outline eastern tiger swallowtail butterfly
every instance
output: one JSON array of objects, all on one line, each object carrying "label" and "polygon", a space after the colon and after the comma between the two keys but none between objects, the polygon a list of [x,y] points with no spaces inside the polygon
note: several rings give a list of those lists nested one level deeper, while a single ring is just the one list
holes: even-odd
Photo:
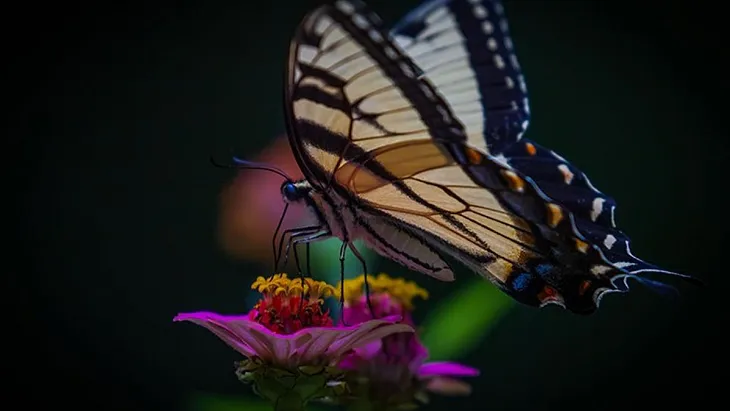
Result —
[{"label": "eastern tiger swallowtail butterfly", "polygon": [[378,17],[358,0],[339,0],[311,11],[301,22],[290,45],[285,88],[285,111],[291,148],[306,179],[298,181],[287,179],[280,188],[286,203],[305,203],[315,213],[320,225],[291,230],[290,244],[308,243],[335,236],[343,241],[339,259],[343,262],[347,247],[363,262],[352,241],[359,239],[382,255],[416,271],[447,281],[454,280],[453,270],[443,257],[449,255],[484,277],[518,301],[533,306],[557,304],[577,313],[592,313],[606,293],[628,290],[627,278],[633,278],[658,287],[664,285],[642,276],[651,271],[694,279],[690,276],[664,271],[631,255],[628,239],[614,223],[615,201],[593,187],[586,176],[560,156],[522,137],[529,120],[527,92],[499,0],[430,0],[409,14],[388,33]]}]

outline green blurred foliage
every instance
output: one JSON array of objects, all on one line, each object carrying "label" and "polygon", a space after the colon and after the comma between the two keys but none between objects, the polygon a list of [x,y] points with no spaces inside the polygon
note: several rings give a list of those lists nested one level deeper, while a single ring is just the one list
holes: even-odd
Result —
[{"label": "green blurred foliage", "polygon": [[[318,279],[326,282],[335,286],[341,279],[341,272],[340,263],[338,257],[342,243],[339,239],[333,238],[311,245],[311,254],[312,260],[311,267],[313,275]],[[351,278],[362,274],[363,270],[362,264],[348,248],[345,258],[345,278]],[[368,274],[373,273],[373,269],[377,268],[378,255],[365,246],[362,241],[357,240],[354,245],[365,260],[368,270]]]},{"label": "green blurred foliage", "polygon": [[468,355],[482,342],[499,321],[514,305],[514,301],[495,287],[489,282],[479,278],[470,282],[437,303],[422,324],[422,341],[429,350],[429,359],[434,360],[452,360]]}]

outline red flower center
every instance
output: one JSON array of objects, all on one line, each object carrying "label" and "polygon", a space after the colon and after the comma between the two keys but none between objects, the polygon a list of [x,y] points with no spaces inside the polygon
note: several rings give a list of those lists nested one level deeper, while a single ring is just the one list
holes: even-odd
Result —
[{"label": "red flower center", "polygon": [[293,295],[289,296],[283,293],[275,296],[267,295],[257,303],[249,313],[249,319],[257,322],[263,325],[273,332],[280,334],[290,334],[295,332],[304,328],[317,327],[329,327],[334,324],[327,309],[323,311],[321,301],[312,301],[305,295],[303,301],[301,295]]}]

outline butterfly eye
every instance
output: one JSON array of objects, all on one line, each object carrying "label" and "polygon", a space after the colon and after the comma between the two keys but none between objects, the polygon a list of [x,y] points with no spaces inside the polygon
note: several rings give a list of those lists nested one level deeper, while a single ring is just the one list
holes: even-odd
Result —
[{"label": "butterfly eye", "polygon": [[301,199],[303,193],[298,189],[294,183],[289,181],[285,181],[281,187],[281,191],[285,201],[290,202],[295,202]]}]

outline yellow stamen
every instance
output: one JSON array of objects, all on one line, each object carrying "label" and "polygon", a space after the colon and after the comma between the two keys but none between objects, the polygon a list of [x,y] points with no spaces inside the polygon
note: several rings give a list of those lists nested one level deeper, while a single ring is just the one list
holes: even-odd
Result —
[{"label": "yellow stamen", "polygon": [[[374,294],[381,293],[387,294],[398,302],[407,310],[413,310],[413,300],[417,297],[424,299],[428,299],[428,292],[411,281],[406,281],[402,278],[392,278],[382,273],[374,277],[368,276],[368,283],[370,292]],[[361,275],[352,279],[348,279],[344,281],[344,287],[345,301],[350,304],[355,302],[361,298],[364,293],[365,276]],[[335,297],[340,298],[340,283],[334,288],[333,293]]]},{"label": "yellow stamen", "polygon": [[260,276],[252,284],[251,288],[266,296],[276,296],[280,295],[291,296],[298,296],[303,294],[308,297],[310,302],[323,302],[323,298],[333,295],[335,290],[332,286],[322,281],[316,281],[310,278],[303,278],[289,279],[286,273],[279,273],[267,278]]}]

